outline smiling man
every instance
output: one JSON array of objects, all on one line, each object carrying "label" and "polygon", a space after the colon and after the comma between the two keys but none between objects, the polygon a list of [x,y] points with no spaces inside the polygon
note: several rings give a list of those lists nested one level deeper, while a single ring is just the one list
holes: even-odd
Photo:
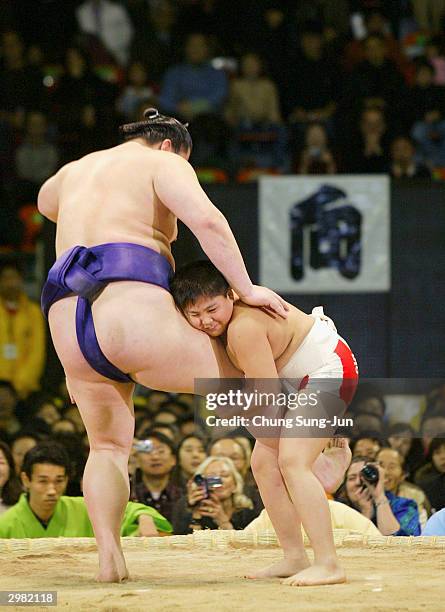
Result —
[{"label": "smiling man", "polygon": [[[89,518],[83,497],[71,497],[63,495],[69,480],[70,460],[64,448],[53,442],[45,442],[37,445],[25,455],[21,476],[26,492],[21,496],[19,501],[0,517],[0,538],[80,537],[95,537]],[[121,526],[121,536],[131,536],[135,535],[156,536],[162,533],[171,533],[172,529],[170,523],[153,508],[140,504],[129,502],[126,507]]]}]

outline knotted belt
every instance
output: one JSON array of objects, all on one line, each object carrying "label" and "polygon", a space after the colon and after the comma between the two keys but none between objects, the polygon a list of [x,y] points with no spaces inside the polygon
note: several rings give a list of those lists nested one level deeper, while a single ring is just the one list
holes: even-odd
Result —
[{"label": "knotted belt", "polygon": [[75,246],[58,258],[50,270],[42,291],[41,302],[42,309],[46,317],[52,304],[61,299],[73,294],[78,296],[76,311],[76,334],[80,349],[84,357],[94,370],[107,378],[121,382],[132,382],[131,377],[114,366],[104,355],[97,340],[92,314],[91,305],[108,283],[126,280],[144,282],[157,285],[169,291],[169,282],[173,274],[173,269],[166,258],[148,247],[131,243],[108,243],[91,247]]}]

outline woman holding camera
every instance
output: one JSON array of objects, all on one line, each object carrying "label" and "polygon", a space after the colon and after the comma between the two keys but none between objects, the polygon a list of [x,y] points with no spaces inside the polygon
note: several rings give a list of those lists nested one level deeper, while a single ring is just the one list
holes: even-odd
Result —
[{"label": "woman holding camera", "polygon": [[172,518],[174,534],[186,534],[196,530],[207,529],[244,529],[259,513],[253,509],[253,503],[243,492],[244,483],[242,477],[235,467],[232,461],[228,457],[212,456],[204,460],[194,473],[194,478],[187,482],[187,494],[176,502]]},{"label": "woman holding camera", "polygon": [[337,498],[340,501],[349,505],[374,522],[381,533],[385,535],[405,536],[410,535],[420,535],[419,512],[415,500],[394,495],[389,489],[389,480],[383,467],[376,463],[370,463],[366,457],[356,456],[352,460],[347,472],[345,482]]}]

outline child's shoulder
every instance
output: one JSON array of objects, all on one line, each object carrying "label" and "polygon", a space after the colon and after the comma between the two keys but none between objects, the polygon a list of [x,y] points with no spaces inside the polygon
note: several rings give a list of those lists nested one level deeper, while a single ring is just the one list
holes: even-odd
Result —
[{"label": "child's shoulder", "polygon": [[232,317],[228,327],[230,329],[245,329],[251,327],[267,326],[267,320],[269,316],[260,308],[250,306],[241,302],[236,302],[234,306]]}]

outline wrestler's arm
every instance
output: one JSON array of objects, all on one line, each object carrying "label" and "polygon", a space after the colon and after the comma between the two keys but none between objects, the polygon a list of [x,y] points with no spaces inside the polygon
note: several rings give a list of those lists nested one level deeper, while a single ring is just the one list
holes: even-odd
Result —
[{"label": "wrestler's arm", "polygon": [[37,205],[39,211],[42,215],[57,224],[58,212],[58,199],[61,175],[61,169],[54,175],[46,180],[40,189],[38,196]]},{"label": "wrestler's arm", "polygon": [[200,185],[196,175],[191,165],[179,155],[163,152],[163,156],[154,174],[154,189],[161,202],[194,233],[207,256],[221,272],[239,296],[241,300],[253,305],[269,307],[283,317],[288,308],[283,299],[271,290],[253,285],[247,272],[241,253],[228,223],[224,216],[211,202]]}]

